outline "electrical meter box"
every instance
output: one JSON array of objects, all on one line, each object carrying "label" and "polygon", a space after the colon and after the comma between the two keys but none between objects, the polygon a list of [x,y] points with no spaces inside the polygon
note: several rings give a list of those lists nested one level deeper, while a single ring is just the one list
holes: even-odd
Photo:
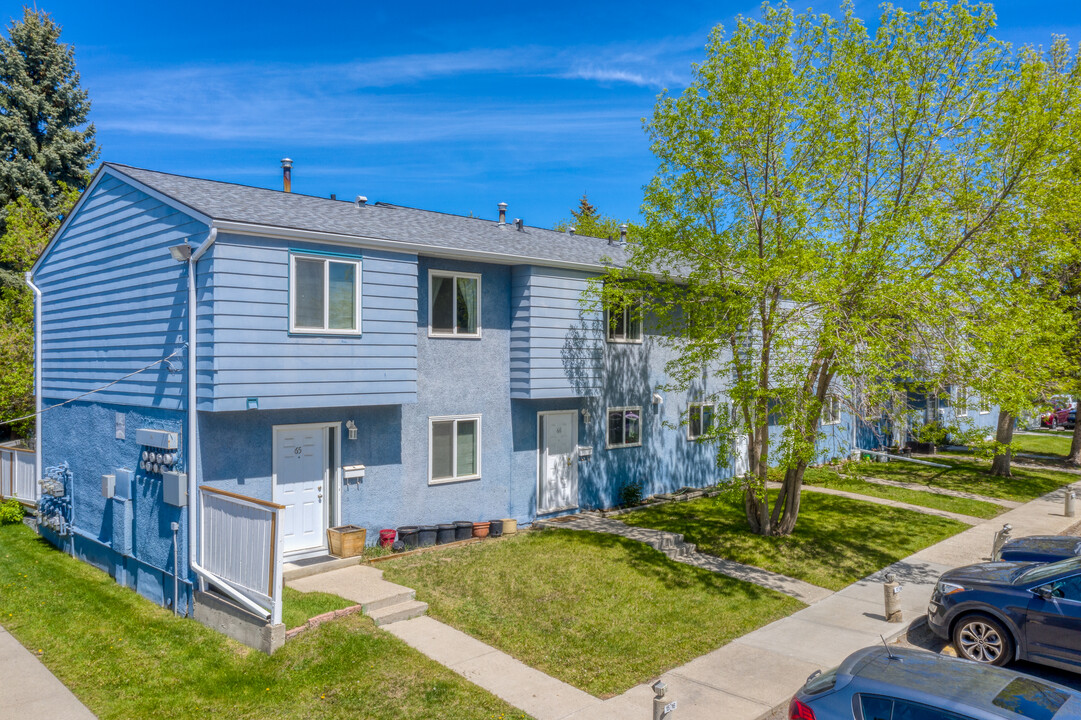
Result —
[{"label": "electrical meter box", "polygon": [[172,450],[178,449],[179,434],[176,432],[148,429],[136,429],[136,441],[139,445],[163,449]]},{"label": "electrical meter box", "polygon": [[115,475],[109,474],[105,474],[101,476],[101,492],[103,497],[108,499],[114,497],[115,493],[115,489],[116,479]]},{"label": "electrical meter box", "polygon": [[162,473],[163,483],[163,499],[166,504],[172,505],[178,507],[184,507],[187,503],[187,477],[185,473],[167,471]]}]

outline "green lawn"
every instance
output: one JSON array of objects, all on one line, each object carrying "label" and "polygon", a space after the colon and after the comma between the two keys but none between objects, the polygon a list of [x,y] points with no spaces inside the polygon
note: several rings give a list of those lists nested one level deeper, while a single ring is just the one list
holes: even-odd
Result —
[{"label": "green lawn", "polygon": [[[272,657],[250,650],[191,620],[181,619],[114,582],[109,576],[54,549],[22,525],[0,527],[0,622],[25,646],[40,654],[42,661],[100,718],[331,718],[461,718],[524,717],[520,712],[405,645],[359,614],[325,624],[290,641]],[[305,598],[300,593],[288,596],[295,619],[308,610],[329,610],[326,598]]]},{"label": "green lawn", "polygon": [[672,561],[646,545],[620,537],[577,531],[550,529],[440,553],[421,554],[380,564],[386,579],[417,589],[417,598],[430,603],[429,614],[521,660],[527,664],[597,696],[612,696],[714,649],[739,636],[804,607],[797,600],[763,588]]},{"label": "green lawn", "polygon": [[952,520],[846,498],[809,492],[802,493],[800,513],[794,533],[786,537],[768,537],[751,534],[744,514],[742,495],[731,491],[714,497],[664,505],[621,515],[619,519],[628,524],[681,533],[702,552],[777,572],[827,588],[838,590],[904,557],[967,528],[965,524]]},{"label": "green lawn", "polygon": [[1068,456],[1072,438],[1072,431],[1063,433],[1015,434],[1013,439],[1018,448],[1018,452],[1039,453],[1064,458]]},{"label": "green lawn", "polygon": [[884,463],[862,462],[849,466],[849,472],[855,472],[861,476],[896,480],[973,493],[989,497],[1025,502],[1038,497],[1079,479],[1077,475],[1049,470],[1035,470],[1012,468],[1012,478],[998,478],[989,475],[990,462],[959,454],[941,455],[931,457],[931,461],[950,466],[944,469],[899,461]]},{"label": "green lawn", "polygon": [[1007,509],[1003,506],[987,502],[925,492],[919,490],[887,486],[869,482],[847,474],[841,475],[829,468],[808,468],[805,473],[805,484],[856,493],[936,509],[982,518],[993,518]]},{"label": "green lawn", "polygon": [[336,610],[352,606],[356,603],[332,594],[317,592],[304,593],[284,585],[283,590],[283,606],[282,619],[288,630],[304,624],[312,617]]}]

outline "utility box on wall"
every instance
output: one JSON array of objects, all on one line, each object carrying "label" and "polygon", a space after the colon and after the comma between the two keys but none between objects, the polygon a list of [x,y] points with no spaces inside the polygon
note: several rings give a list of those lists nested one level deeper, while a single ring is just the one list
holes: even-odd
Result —
[{"label": "utility box on wall", "polygon": [[144,446],[170,450],[178,449],[179,435],[177,432],[147,429],[138,429],[136,432],[136,440],[138,444]]},{"label": "utility box on wall", "polygon": [[165,503],[173,506],[180,507],[186,506],[187,502],[187,478],[186,473],[172,472],[162,472],[163,484],[163,499]]},{"label": "utility box on wall", "polygon": [[115,475],[109,474],[101,475],[101,493],[104,498],[109,499],[115,497],[115,488],[116,480]]}]

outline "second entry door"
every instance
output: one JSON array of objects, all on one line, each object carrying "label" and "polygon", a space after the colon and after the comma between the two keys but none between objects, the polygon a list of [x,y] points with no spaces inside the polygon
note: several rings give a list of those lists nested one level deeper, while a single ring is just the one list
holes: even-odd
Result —
[{"label": "second entry door", "polygon": [[539,456],[538,479],[538,514],[578,508],[577,411],[573,411],[545,412],[538,414]]}]

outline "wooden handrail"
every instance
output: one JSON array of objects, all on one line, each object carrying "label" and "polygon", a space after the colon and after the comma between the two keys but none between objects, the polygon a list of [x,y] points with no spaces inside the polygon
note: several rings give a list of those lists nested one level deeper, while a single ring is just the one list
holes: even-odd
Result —
[{"label": "wooden handrail", "polygon": [[202,491],[205,491],[248,502],[272,509],[282,510],[286,508],[284,505],[279,504],[242,495],[208,486],[203,485],[198,488]]},{"label": "wooden handrail", "polygon": [[16,452],[28,453],[29,454],[34,454],[35,450],[26,448],[14,447],[0,446],[0,451],[8,450]]}]

